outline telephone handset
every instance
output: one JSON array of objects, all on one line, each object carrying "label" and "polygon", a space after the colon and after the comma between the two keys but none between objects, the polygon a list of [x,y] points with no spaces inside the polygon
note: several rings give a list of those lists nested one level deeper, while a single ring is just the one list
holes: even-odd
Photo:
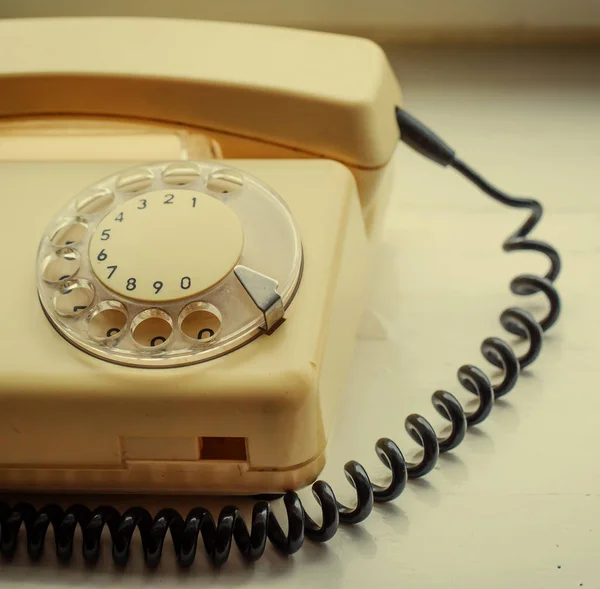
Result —
[{"label": "telephone handset", "polygon": [[[261,557],[268,539],[283,552],[294,553],[306,538],[326,542],[342,523],[357,523],[369,516],[375,502],[388,502],[402,493],[408,480],[430,473],[440,454],[461,444],[468,427],[486,419],[496,398],[512,390],[522,369],[536,359],[544,333],[558,318],[561,303],[553,285],[561,266],[555,248],[527,237],[542,217],[538,201],[512,197],[494,188],[457,157],[452,149],[401,108],[400,92],[383,52],[369,41],[332,35],[234,24],[130,19],[63,19],[0,22],[0,169],[7,192],[21,197],[0,202],[7,227],[5,238],[22,246],[2,253],[1,263],[14,288],[1,290],[4,328],[13,337],[1,340],[0,369],[0,487],[3,491],[284,494],[289,530],[284,534],[267,501],[256,502],[249,531],[238,508],[225,507],[217,521],[201,507],[184,516],[168,508],[152,516],[140,506],[121,514],[112,507],[0,505],[1,551],[14,554],[21,525],[25,526],[29,555],[40,557],[48,527],[53,526],[59,559],[71,558],[76,525],[82,527],[84,559],[97,561],[103,527],[110,528],[115,562],[126,564],[134,528],[140,528],[146,562],[153,567],[160,561],[165,535],[170,528],[180,566],[192,565],[201,535],[212,562],[225,563],[233,540],[249,561]],[[418,463],[407,462],[393,440],[380,438],[375,451],[393,475],[387,486],[375,485],[361,465],[350,461],[343,469],[358,493],[355,507],[341,506],[328,483],[317,480],[364,304],[370,245],[376,238],[390,190],[390,161],[399,133],[402,141],[441,165],[452,167],[501,204],[531,210],[530,218],[503,244],[506,251],[533,250],[545,254],[552,264],[546,276],[520,275],[510,283],[515,294],[545,293],[551,309],[540,321],[521,308],[504,310],[500,321],[508,332],[530,340],[529,350],[519,359],[504,340],[489,337],[482,343],[482,355],[505,375],[494,385],[479,368],[467,364],[458,370],[460,383],[479,397],[479,408],[469,413],[445,390],[431,397],[436,410],[451,423],[450,433],[440,438],[422,415],[408,416],[405,428],[424,451]],[[294,489],[312,483],[324,516],[320,525],[308,517]]]}]

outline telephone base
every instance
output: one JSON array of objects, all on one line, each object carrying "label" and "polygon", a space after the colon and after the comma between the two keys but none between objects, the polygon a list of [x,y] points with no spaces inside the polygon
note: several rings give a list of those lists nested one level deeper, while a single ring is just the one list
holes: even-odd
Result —
[{"label": "telephone base", "polygon": [[28,245],[0,254],[0,265],[6,274],[18,272],[21,289],[5,289],[0,297],[2,308],[13,310],[4,316],[4,328],[14,336],[0,343],[0,398],[5,426],[0,429],[0,490],[25,490],[144,493],[226,493],[249,494],[284,491],[308,485],[324,466],[324,453],[346,380],[367,290],[367,264],[370,249],[364,226],[355,180],[348,168],[329,160],[221,160],[223,167],[233,166],[260,178],[285,198],[303,237],[304,264],[302,284],[291,302],[286,320],[272,335],[262,334],[248,344],[207,362],[174,368],[154,369],[117,365],[86,354],[61,337],[45,317],[37,296],[30,263],[35,254],[36,238],[66,194],[76,194],[77,189],[121,168],[121,164],[46,164],[0,163],[3,179],[11,193],[32,195],[29,199],[6,200],[0,209],[7,219],[25,220],[6,225],[6,239]]},{"label": "telephone base", "polygon": [[274,493],[306,486],[315,481],[325,464],[325,453],[320,454],[312,460],[291,469],[254,469],[246,462],[222,461],[133,461],[124,463],[120,468],[44,468],[20,467],[0,469],[0,478],[3,490],[51,493],[90,493],[198,495],[202,494],[253,495],[264,493]]}]

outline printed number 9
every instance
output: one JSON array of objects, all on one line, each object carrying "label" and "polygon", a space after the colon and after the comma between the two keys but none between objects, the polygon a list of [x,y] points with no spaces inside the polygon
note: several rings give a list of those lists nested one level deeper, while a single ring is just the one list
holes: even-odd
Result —
[{"label": "printed number 9", "polygon": [[155,281],[157,282],[154,282],[153,286],[155,290],[155,294],[157,294],[159,293],[163,286],[163,282],[159,281]]}]

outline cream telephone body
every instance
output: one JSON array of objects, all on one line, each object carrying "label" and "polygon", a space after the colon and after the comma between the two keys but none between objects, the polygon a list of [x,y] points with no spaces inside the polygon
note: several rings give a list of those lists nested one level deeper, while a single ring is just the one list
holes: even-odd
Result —
[{"label": "cream telephone body", "polygon": [[0,341],[0,403],[5,426],[0,429],[0,487],[5,490],[183,493],[217,492],[250,494],[294,489],[312,482],[320,472],[337,402],[344,386],[368,282],[369,249],[388,199],[390,160],[398,139],[394,108],[401,104],[400,90],[382,51],[369,41],[319,33],[220,23],[127,19],[49,19],[0,22],[0,169],[5,195],[1,200],[5,245],[0,256],[4,281],[0,296],[4,336]]}]

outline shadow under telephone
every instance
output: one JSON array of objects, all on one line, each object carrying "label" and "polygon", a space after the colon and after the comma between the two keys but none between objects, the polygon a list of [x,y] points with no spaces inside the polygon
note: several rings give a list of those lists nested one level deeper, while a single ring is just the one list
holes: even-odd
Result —
[{"label": "shadow under telephone", "polygon": [[[82,527],[84,560],[97,561],[103,528],[110,529],[115,562],[126,564],[133,532],[139,528],[147,564],[157,566],[169,530],[181,567],[193,563],[200,538],[215,565],[227,561],[233,539],[247,560],[259,559],[269,540],[285,554],[299,550],[305,537],[319,542],[332,539],[340,523],[360,523],[377,503],[398,498],[409,480],[431,472],[440,454],[460,445],[469,426],[482,422],[540,351],[543,333],[557,321],[561,304],[553,283],[560,270],[560,257],[550,245],[527,237],[543,215],[538,201],[512,197],[492,187],[456,156],[453,150],[403,109],[400,91],[382,50],[365,40],[318,33],[220,23],[125,19],[63,19],[0,21],[0,169],[7,194],[19,195],[1,200],[6,242],[20,245],[3,251],[0,263],[12,287],[2,289],[3,327],[12,337],[0,339],[0,488],[4,491],[284,495],[289,527],[285,533],[264,498],[256,502],[248,528],[239,509],[227,506],[216,519],[201,506],[184,515],[166,508],[153,516],[140,506],[121,513],[112,507],[0,505],[0,550],[10,557],[24,526],[30,557],[40,558],[48,528],[53,528],[59,559],[70,560],[76,526]],[[406,429],[423,451],[418,463],[409,463],[393,440],[380,438],[375,450],[392,475],[384,486],[373,484],[363,466],[352,460],[343,467],[357,494],[356,506],[341,506],[329,484],[318,479],[338,400],[342,393],[367,288],[370,248],[378,234],[390,191],[390,160],[398,138],[435,162],[455,169],[501,204],[531,210],[528,220],[504,242],[505,251],[534,250],[546,255],[552,264],[546,276],[520,275],[510,283],[515,294],[545,293],[551,309],[541,321],[519,307],[503,311],[500,321],[508,332],[529,340],[529,350],[519,359],[504,340],[488,337],[480,347],[485,358],[504,373],[494,385],[480,369],[468,364],[457,371],[461,384],[480,398],[478,408],[468,413],[448,391],[436,391],[431,402],[452,427],[442,438],[420,414],[407,416]],[[311,520],[294,490],[310,483],[322,510],[322,523]]]}]

